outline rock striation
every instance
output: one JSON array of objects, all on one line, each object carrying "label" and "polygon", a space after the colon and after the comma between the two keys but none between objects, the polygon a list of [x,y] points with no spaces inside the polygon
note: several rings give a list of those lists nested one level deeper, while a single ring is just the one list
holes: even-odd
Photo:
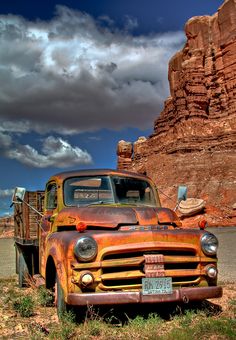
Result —
[{"label": "rock striation", "polygon": [[[187,40],[184,48],[173,56],[169,63],[169,71],[170,97],[165,101],[164,109],[154,123],[154,130],[152,135],[147,138],[141,136],[133,145],[129,143],[129,152],[124,154],[124,149],[127,142],[121,141],[118,145],[118,168],[141,172],[151,177],[158,184],[163,205],[174,207],[176,200],[176,189],[178,185],[183,183],[188,185],[190,197],[200,198],[206,201],[206,207],[205,214],[211,224],[231,225],[236,223],[236,213],[233,207],[236,203],[236,0],[226,0],[214,16],[207,16],[193,17],[186,23],[185,30]],[[192,222],[188,219],[185,224]]]}]

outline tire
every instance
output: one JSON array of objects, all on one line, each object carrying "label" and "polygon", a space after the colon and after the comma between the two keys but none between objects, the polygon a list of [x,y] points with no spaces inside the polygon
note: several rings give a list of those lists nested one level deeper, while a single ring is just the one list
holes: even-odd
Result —
[{"label": "tire", "polygon": [[18,283],[20,288],[26,287],[28,285],[27,282],[27,278],[29,275],[29,270],[22,252],[19,252],[18,257]]},{"label": "tire", "polygon": [[15,267],[16,271],[16,274],[19,274],[19,252],[17,247],[15,243],[15,257],[16,269]]},{"label": "tire", "polygon": [[56,279],[55,296],[55,301],[57,309],[57,313],[60,320],[61,319],[64,313],[65,313],[72,309],[71,308],[65,301],[64,291],[63,290],[60,281],[58,277],[58,275],[56,275]]}]

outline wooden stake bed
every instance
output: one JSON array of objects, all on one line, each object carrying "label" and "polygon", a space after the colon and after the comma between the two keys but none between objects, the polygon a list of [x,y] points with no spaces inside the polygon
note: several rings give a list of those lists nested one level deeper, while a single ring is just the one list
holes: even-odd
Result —
[{"label": "wooden stake bed", "polygon": [[[24,244],[31,243],[31,241],[38,241],[40,216],[36,212],[31,209],[26,204],[22,203],[23,204],[14,204],[14,220],[15,230],[14,235],[16,240],[20,243]],[[27,191],[25,195],[24,200],[25,201],[36,209],[40,212],[43,211],[44,191],[39,191],[31,192]]]}]

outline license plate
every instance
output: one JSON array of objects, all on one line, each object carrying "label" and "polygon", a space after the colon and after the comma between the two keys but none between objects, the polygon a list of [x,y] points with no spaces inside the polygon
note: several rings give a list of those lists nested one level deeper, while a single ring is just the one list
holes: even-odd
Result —
[{"label": "license plate", "polygon": [[143,295],[160,294],[171,294],[172,292],[172,278],[170,277],[160,277],[158,278],[142,278],[142,291]]}]

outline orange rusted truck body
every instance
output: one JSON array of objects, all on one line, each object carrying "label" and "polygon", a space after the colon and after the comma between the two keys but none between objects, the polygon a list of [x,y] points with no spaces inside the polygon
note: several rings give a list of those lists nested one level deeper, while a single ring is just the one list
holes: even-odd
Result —
[{"label": "orange rusted truck body", "polygon": [[[217,257],[214,245],[217,241],[212,234],[200,229],[182,229],[180,220],[174,211],[161,207],[157,190],[151,180],[145,176],[124,171],[104,170],[85,170],[73,172],[61,173],[51,177],[46,186],[43,214],[39,230],[38,257],[39,262],[38,271],[45,282],[47,288],[52,288],[56,285],[56,297],[59,313],[69,306],[77,306],[123,304],[173,302],[185,302],[210,298],[216,298],[222,296],[222,288],[217,285]],[[118,197],[124,186],[130,186],[125,195],[125,203]]]}]

